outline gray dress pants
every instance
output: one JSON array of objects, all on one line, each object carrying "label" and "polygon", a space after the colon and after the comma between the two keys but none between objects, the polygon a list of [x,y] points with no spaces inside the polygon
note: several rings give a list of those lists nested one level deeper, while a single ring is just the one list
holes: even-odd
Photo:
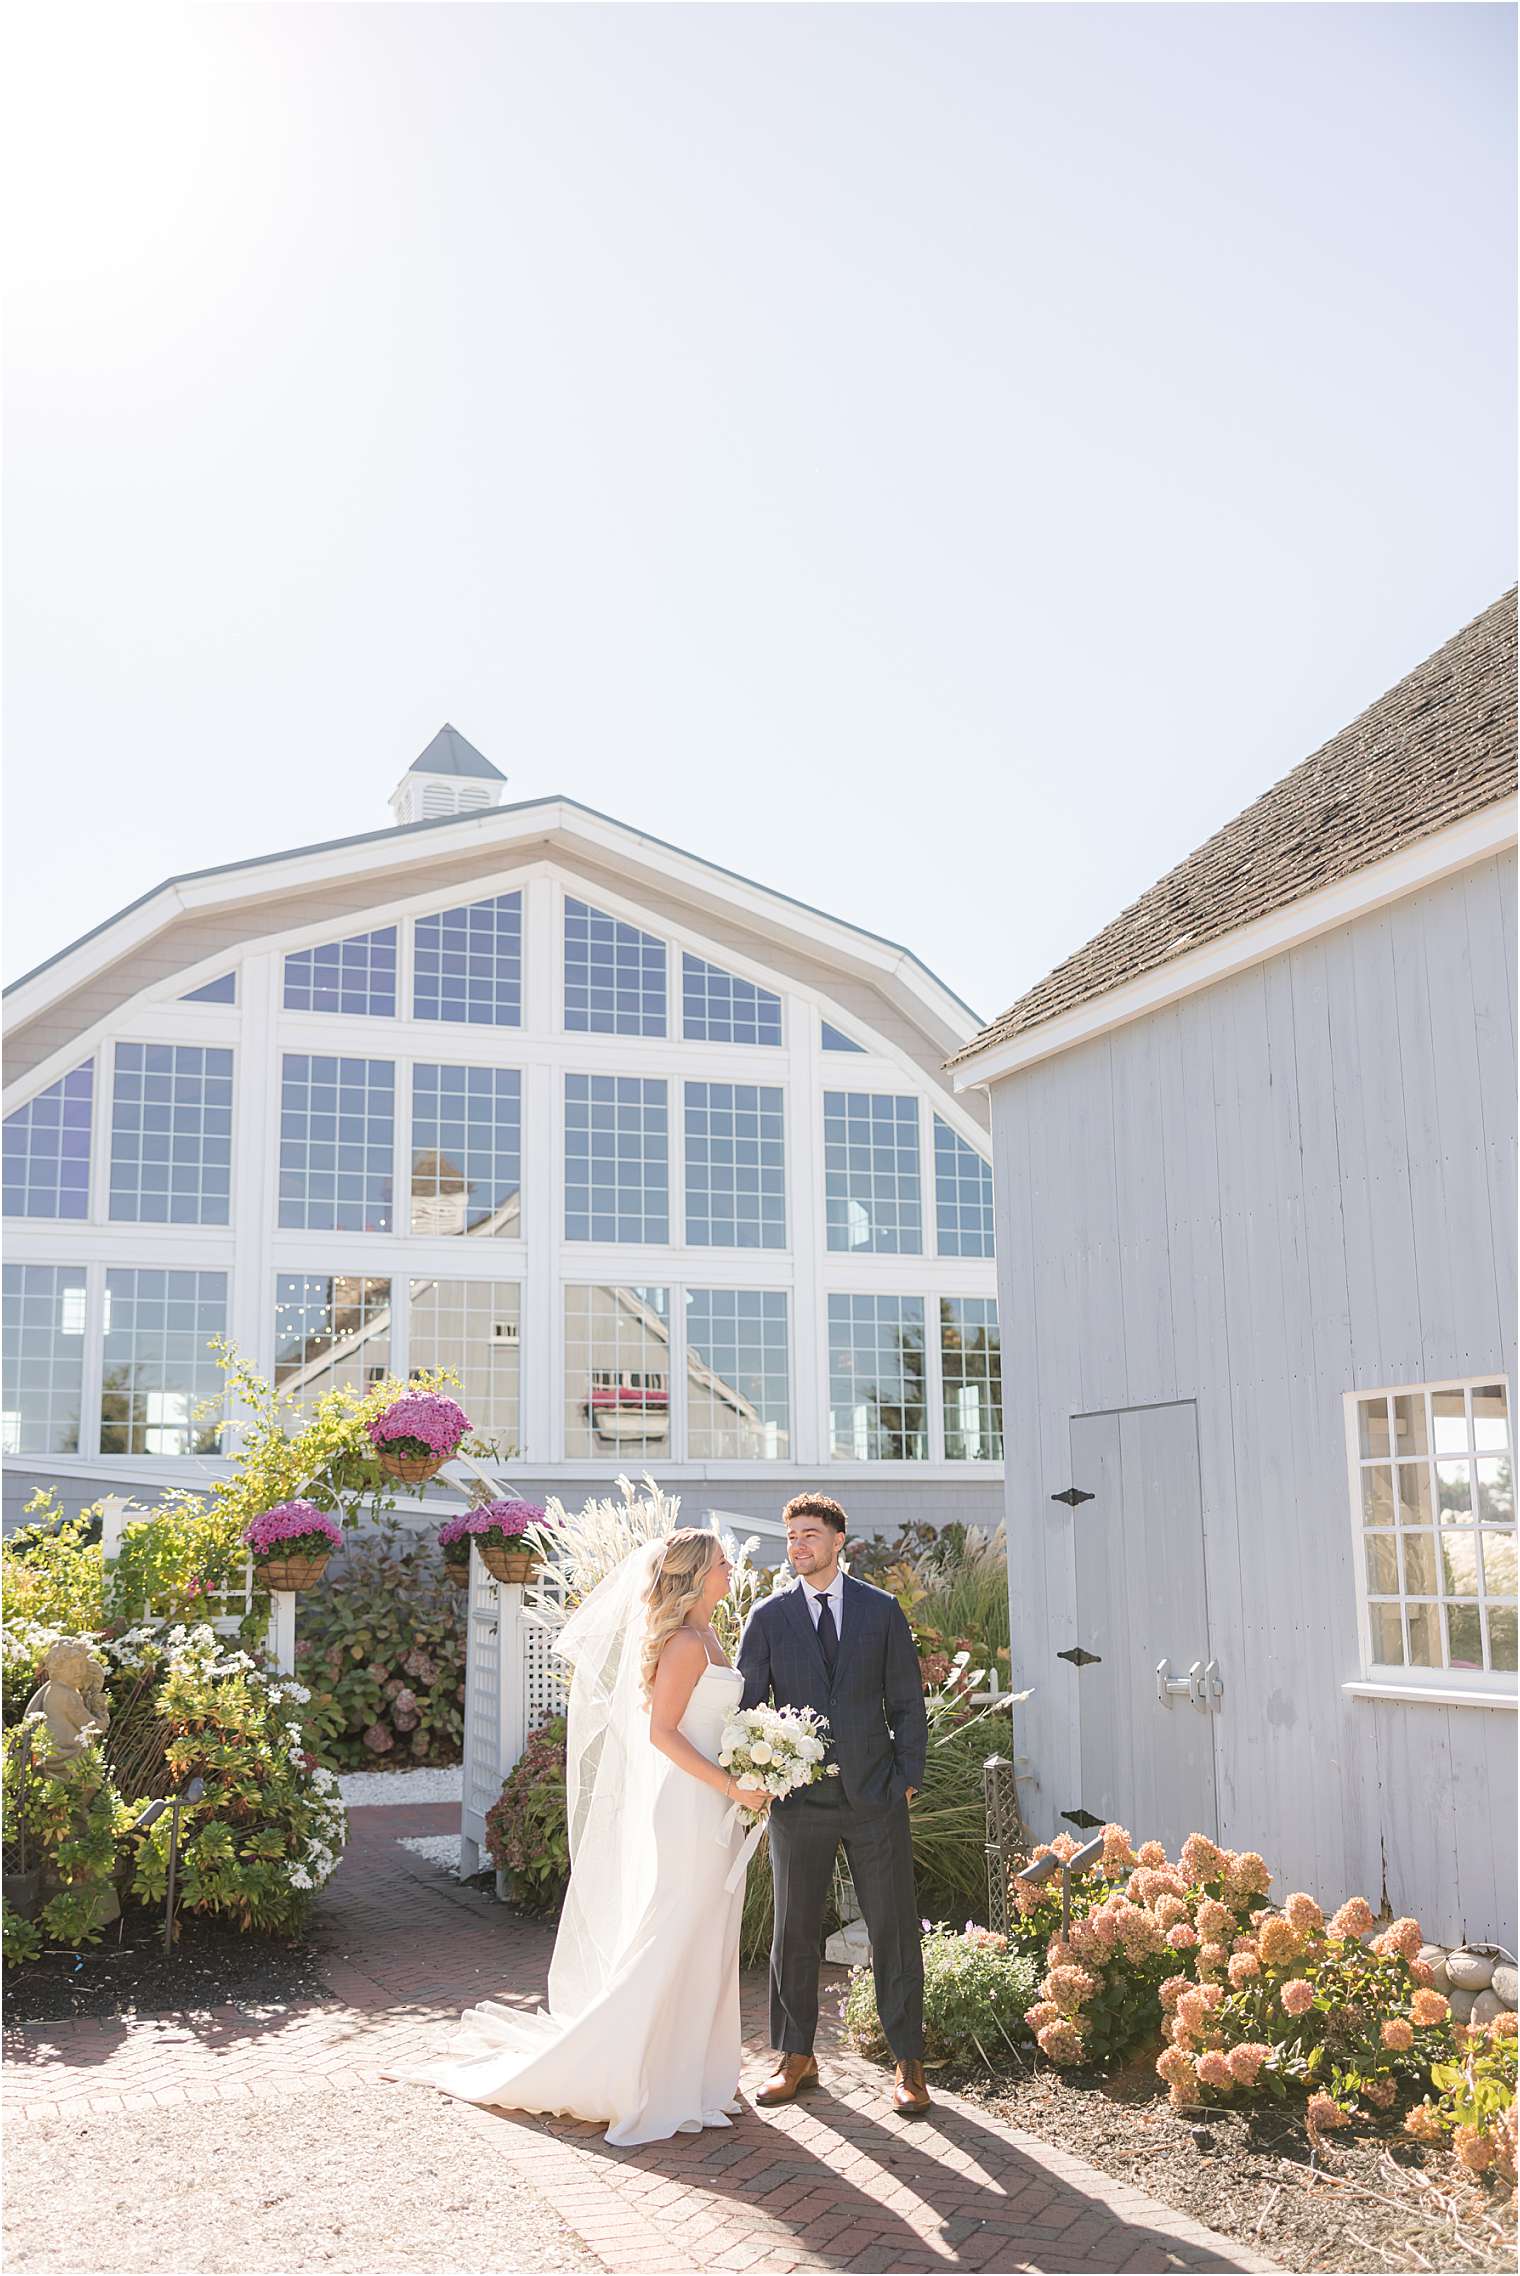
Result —
[{"label": "gray dress pants", "polygon": [[888,2043],[898,2062],[923,2059],[923,1989],[922,1956],[907,1803],[899,1800],[880,1808],[859,1808],[837,1798],[812,1800],[812,1789],[795,1801],[772,1809],[768,1829],[776,1915],[770,1965],[770,2030],[773,2047],[788,2053],[812,2053],[818,2013],[822,1929],[832,1884],[836,1851],[842,1842],[870,1938],[878,2010]]}]

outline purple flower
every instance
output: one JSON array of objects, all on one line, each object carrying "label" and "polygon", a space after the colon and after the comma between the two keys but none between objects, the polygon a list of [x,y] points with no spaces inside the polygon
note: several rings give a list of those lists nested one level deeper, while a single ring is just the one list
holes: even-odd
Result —
[{"label": "purple flower", "polygon": [[447,1520],[438,1530],[437,1539],[440,1548],[445,1550],[462,1543],[468,1548],[469,1536],[468,1513],[463,1513]]},{"label": "purple flower", "polygon": [[341,1530],[333,1519],[305,1500],[294,1500],[275,1507],[252,1520],[243,1533],[245,1542],[255,1556],[266,1556],[276,1552],[284,1545],[296,1540],[314,1537],[313,1548],[320,1542],[330,1549],[341,1545]]},{"label": "purple flower", "polygon": [[453,1400],[435,1393],[413,1393],[402,1396],[365,1426],[372,1443],[381,1450],[397,1448],[398,1442],[413,1442],[424,1453],[450,1457],[472,1427],[462,1408]]},{"label": "purple flower", "polygon": [[475,1506],[461,1522],[467,1533],[473,1535],[496,1533],[511,1538],[522,1537],[530,1528],[551,1522],[543,1509],[522,1500],[503,1500]]}]

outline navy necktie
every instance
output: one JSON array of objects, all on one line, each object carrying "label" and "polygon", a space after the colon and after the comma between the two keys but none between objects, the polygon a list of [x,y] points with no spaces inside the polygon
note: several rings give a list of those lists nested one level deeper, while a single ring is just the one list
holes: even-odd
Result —
[{"label": "navy necktie", "polygon": [[817,1625],[818,1640],[827,1671],[833,1676],[838,1654],[838,1634],[830,1601],[825,1596],[820,1602]]}]

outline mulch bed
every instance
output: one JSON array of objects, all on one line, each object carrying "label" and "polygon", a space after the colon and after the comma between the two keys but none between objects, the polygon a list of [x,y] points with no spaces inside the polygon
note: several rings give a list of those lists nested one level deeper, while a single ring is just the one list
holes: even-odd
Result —
[{"label": "mulch bed", "polygon": [[32,1961],[6,1968],[3,1986],[3,2020],[10,2025],[90,2018],[194,2012],[224,2003],[261,2010],[282,2008],[330,1998],[315,1947],[303,1938],[290,1942],[196,1916],[180,1915],[174,1952],[166,1957],[163,1947],[163,1911],[132,1907],[106,1929],[97,1943],[75,1950],[50,1947]]},{"label": "mulch bed", "polygon": [[1012,2125],[1066,2149],[1295,2271],[1513,2271],[1516,2263],[1515,2206],[1463,2171],[1449,2154],[1417,2144],[1395,2124],[1347,2129],[1312,2154],[1298,2105],[1173,2114],[1148,2067],[1136,2065],[1106,2080],[1079,2079],[1042,2068],[1021,2079],[932,2074]]}]

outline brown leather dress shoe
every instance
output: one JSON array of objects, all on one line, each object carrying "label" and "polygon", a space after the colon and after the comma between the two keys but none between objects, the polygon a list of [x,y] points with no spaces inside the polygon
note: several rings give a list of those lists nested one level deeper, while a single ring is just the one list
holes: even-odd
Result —
[{"label": "brown leather dress shoe", "polygon": [[777,2070],[753,2096],[756,2106],[769,2107],[792,2101],[801,2090],[819,2085],[819,2076],[816,2058],[811,2054],[788,2053],[781,2056]]},{"label": "brown leather dress shoe", "polygon": [[916,2117],[926,2115],[932,2106],[925,2079],[924,2064],[920,2061],[906,2061],[897,2063],[892,2094],[893,2108],[897,2114],[907,2117]]}]

